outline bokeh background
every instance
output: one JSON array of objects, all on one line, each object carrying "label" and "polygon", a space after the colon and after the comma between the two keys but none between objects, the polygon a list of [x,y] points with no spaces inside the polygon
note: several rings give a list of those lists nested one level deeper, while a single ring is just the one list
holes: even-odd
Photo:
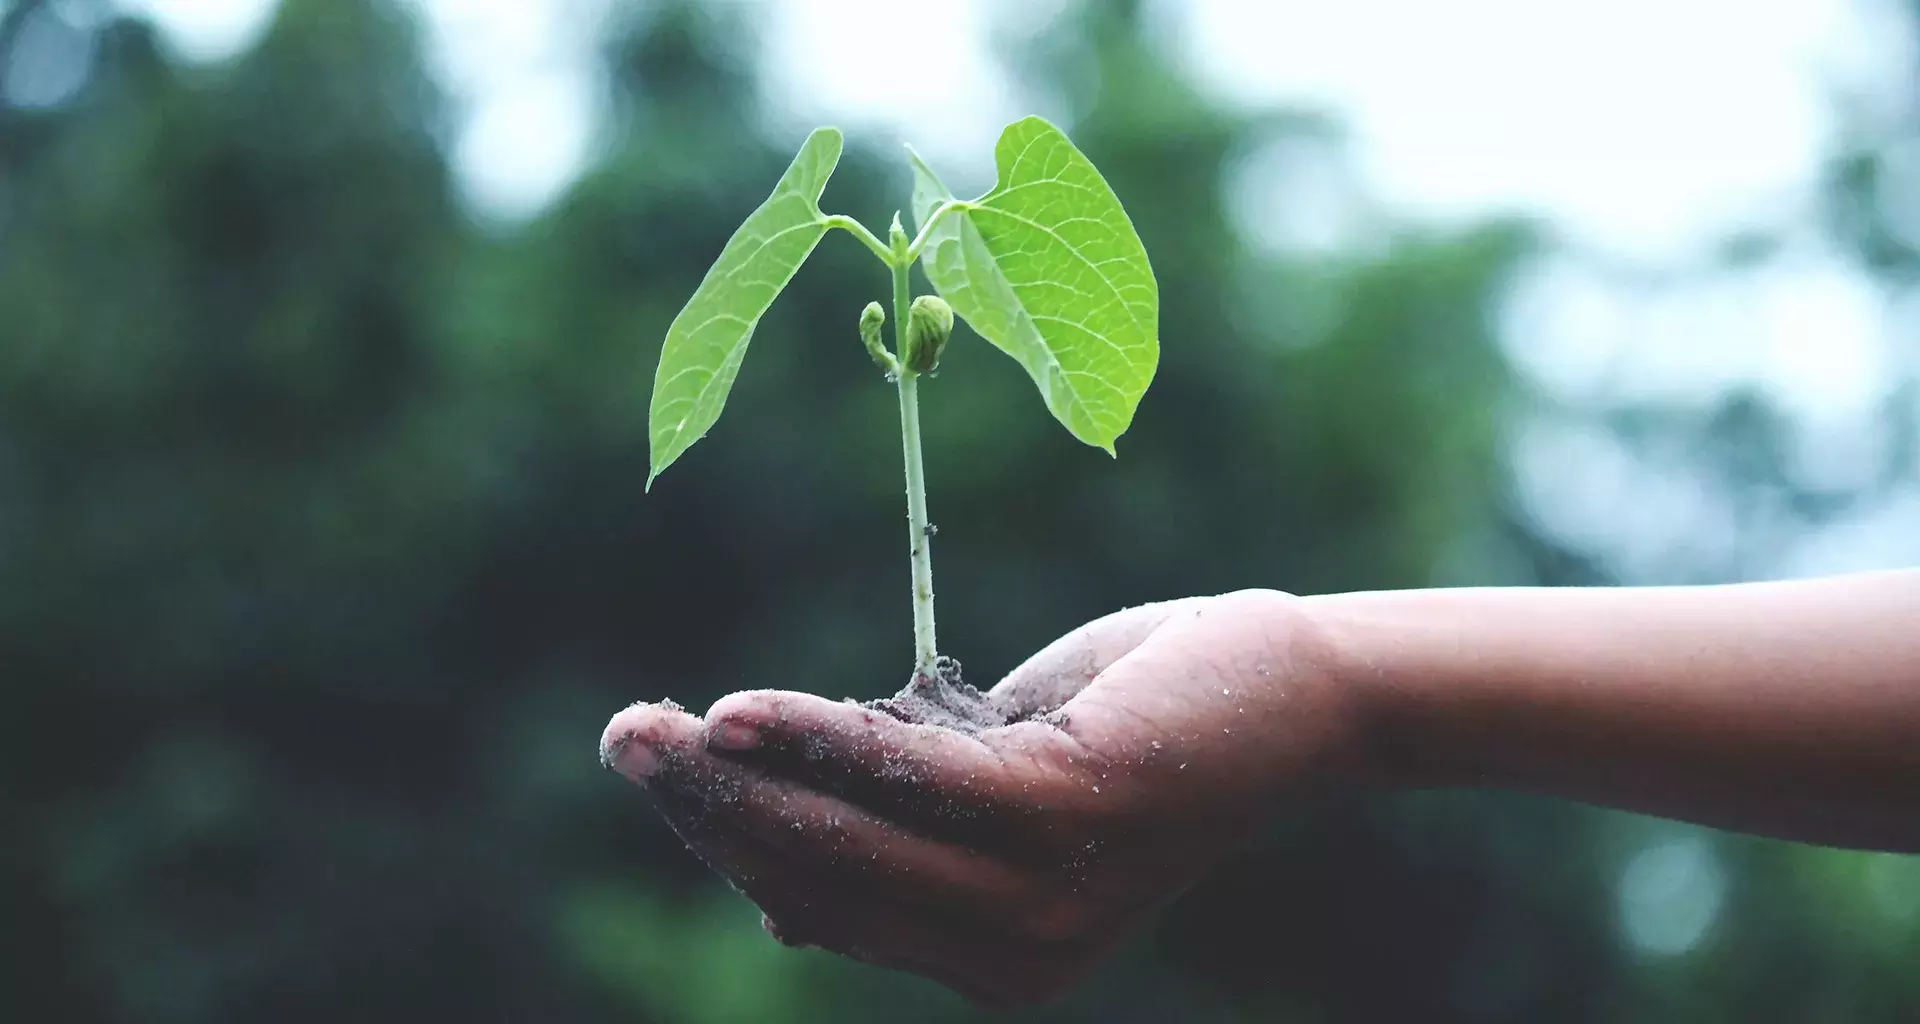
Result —
[{"label": "bokeh background", "polygon": [[[963,332],[924,398],[943,641],[983,683],[1079,622],[1133,602],[1258,585],[1307,592],[1460,584],[1684,584],[1920,563],[1920,5],[1890,0],[1631,2],[847,2],[224,0],[0,0],[0,1016],[11,1021],[969,1021],[976,1012],[932,984],[777,945],[593,754],[602,723],[626,702],[775,685],[866,698],[897,687],[911,652],[894,398],[865,360],[853,324],[886,280],[856,242],[831,235],[763,324],[720,427],[645,495],[647,390],[665,325],[811,125],[841,123],[852,143],[825,204],[880,228],[908,191],[898,143],[911,139],[962,193],[986,188],[998,125],[1028,111],[1056,118],[1110,178],[1147,241],[1163,290],[1163,367],[1115,461],[1076,443],[1050,420],[1018,367]],[[1540,800],[1429,793],[1282,809],[1263,841],[1189,894],[1063,1006],[1027,1015],[1057,1021],[1895,1021],[1920,1019],[1920,860],[1795,847]]]}]

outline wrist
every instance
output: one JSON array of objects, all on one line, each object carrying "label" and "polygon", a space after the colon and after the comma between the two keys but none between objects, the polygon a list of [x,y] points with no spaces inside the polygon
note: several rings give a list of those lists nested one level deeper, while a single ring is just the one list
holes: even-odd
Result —
[{"label": "wrist", "polygon": [[1417,622],[1417,611],[1405,607],[1409,592],[1362,592],[1301,598],[1301,612],[1312,624],[1330,684],[1345,693],[1353,708],[1352,762],[1362,784],[1386,788],[1427,788],[1443,784],[1450,774],[1441,741],[1445,732],[1430,721],[1432,702],[1424,697],[1424,676],[1417,664],[1415,634],[1426,632]]},{"label": "wrist", "polygon": [[1366,634],[1324,598],[1298,596],[1274,590],[1247,590],[1211,599],[1231,620],[1256,624],[1261,642],[1254,645],[1269,656],[1236,672],[1252,691],[1267,694],[1256,716],[1267,739],[1260,742],[1259,765],[1252,775],[1281,782],[1283,789],[1298,785],[1334,790],[1404,784],[1403,758],[1396,752],[1397,693],[1367,647]]}]

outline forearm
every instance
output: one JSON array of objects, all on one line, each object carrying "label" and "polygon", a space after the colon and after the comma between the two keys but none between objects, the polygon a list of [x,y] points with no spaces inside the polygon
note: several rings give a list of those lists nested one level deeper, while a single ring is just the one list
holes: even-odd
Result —
[{"label": "forearm", "polygon": [[1393,781],[1414,787],[1479,786],[1553,795],[1745,831],[1833,845],[1920,850],[1920,572],[1906,571],[1795,582],[1692,588],[1438,590],[1336,595],[1306,599],[1305,605],[1331,638],[1345,682],[1365,692],[1377,716],[1374,735]]}]

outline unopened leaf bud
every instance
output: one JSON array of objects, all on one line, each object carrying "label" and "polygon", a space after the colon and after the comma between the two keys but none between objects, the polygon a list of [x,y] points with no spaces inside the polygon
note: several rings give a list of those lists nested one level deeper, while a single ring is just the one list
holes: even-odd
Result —
[{"label": "unopened leaf bud", "polygon": [[931,373],[936,367],[953,329],[954,315],[949,305],[938,296],[923,295],[914,299],[910,307],[907,334],[902,360],[905,367],[915,373]]},{"label": "unopened leaf bud", "polygon": [[896,371],[897,365],[893,357],[885,348],[882,339],[882,329],[886,320],[884,309],[878,302],[869,302],[863,309],[859,322],[859,332],[863,343],[875,363],[882,371],[890,374]]}]

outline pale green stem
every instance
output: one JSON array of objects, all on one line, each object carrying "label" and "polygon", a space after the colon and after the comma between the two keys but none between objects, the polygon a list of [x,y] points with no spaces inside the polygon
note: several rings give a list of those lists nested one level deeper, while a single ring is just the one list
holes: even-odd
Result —
[{"label": "pale green stem", "polygon": [[895,263],[897,255],[854,218],[841,214],[827,216],[824,222],[829,229],[836,228],[844,230],[853,235],[871,250],[885,263],[891,266]]},{"label": "pale green stem", "polygon": [[[916,675],[933,679],[937,655],[930,552],[931,532],[929,527],[920,436],[916,373],[902,365],[898,374],[912,567]],[[909,313],[909,273],[911,265],[901,239],[899,250],[891,254],[896,334],[895,352],[905,352]]]},{"label": "pale green stem", "polygon": [[918,234],[907,248],[905,262],[910,265],[919,258],[924,247],[927,243],[935,226],[952,211],[963,209],[971,205],[969,202],[960,200],[947,200],[933,210]]}]

